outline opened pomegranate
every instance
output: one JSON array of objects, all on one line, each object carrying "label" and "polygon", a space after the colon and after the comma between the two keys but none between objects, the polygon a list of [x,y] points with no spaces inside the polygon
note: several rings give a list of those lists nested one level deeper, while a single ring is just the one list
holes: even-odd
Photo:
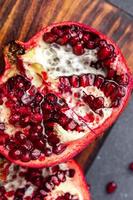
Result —
[{"label": "opened pomegranate", "polygon": [[6,66],[4,73],[0,79],[0,151],[7,159],[20,165],[37,168],[40,167],[49,166],[63,162],[74,156],[84,148],[97,137],[101,135],[116,119],[125,107],[129,99],[133,84],[130,72],[120,51],[116,45],[102,34],[91,28],[85,25],[73,22],[65,22],[47,27],[43,29],[29,41],[25,43],[16,41],[9,44],[4,50]]},{"label": "opened pomegranate", "polygon": [[89,191],[83,175],[78,165],[72,160],[66,163],[61,164],[53,167],[40,169],[25,168],[14,164],[4,159],[0,159],[0,197],[3,200],[90,200]]}]

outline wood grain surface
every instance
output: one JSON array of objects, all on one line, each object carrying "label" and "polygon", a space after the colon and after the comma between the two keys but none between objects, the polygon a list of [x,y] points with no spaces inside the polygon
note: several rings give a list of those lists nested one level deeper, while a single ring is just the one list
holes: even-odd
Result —
[{"label": "wood grain surface", "polygon": [[[133,18],[121,10],[106,2],[102,0],[0,0],[0,49],[11,40],[19,40],[26,41],[34,35],[38,31],[43,27],[54,22],[69,21],[76,21],[83,22],[90,25],[100,31],[106,34],[117,42],[127,60],[128,65],[130,66],[133,72]],[[88,165],[87,164],[89,159],[91,161],[97,151],[93,149],[98,149],[102,142],[97,141],[90,145],[82,154],[78,156],[78,160],[83,168],[90,165],[90,161]],[[4,65],[3,64],[2,57],[0,59],[0,66]]]}]

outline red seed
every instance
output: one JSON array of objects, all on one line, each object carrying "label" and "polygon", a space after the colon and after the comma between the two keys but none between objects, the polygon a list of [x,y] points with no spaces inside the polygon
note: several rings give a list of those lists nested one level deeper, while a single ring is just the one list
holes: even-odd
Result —
[{"label": "red seed", "polygon": [[79,86],[79,77],[76,75],[74,75],[70,77],[69,80],[72,87],[78,88]]},{"label": "red seed", "polygon": [[31,141],[27,139],[27,140],[24,141],[24,144],[20,145],[22,146],[20,147],[28,150],[31,150],[33,147],[33,145]]},{"label": "red seed", "polygon": [[116,183],[112,181],[113,182],[109,182],[106,187],[107,194],[108,192],[109,194],[115,192],[117,188],[117,184]]},{"label": "red seed", "polygon": [[89,85],[88,76],[85,74],[84,74],[80,76],[80,86],[85,87]]},{"label": "red seed", "polygon": [[129,168],[132,172],[133,171],[133,162],[129,164]]},{"label": "red seed", "polygon": [[77,45],[78,41],[79,43],[79,37],[73,37],[75,38],[71,38],[69,42],[70,44],[70,45],[74,46]]},{"label": "red seed", "polygon": [[26,138],[26,134],[25,136],[21,131],[17,131],[15,134],[15,137],[17,141],[21,143],[22,141],[23,143]]},{"label": "red seed", "polygon": [[4,143],[9,139],[9,135],[3,132],[4,131],[1,132],[0,130],[0,145],[6,144]]},{"label": "red seed", "polygon": [[88,33],[84,34],[82,39],[85,44],[90,40],[90,34],[89,33],[87,34]]},{"label": "red seed", "polygon": [[125,73],[126,74],[117,75],[116,77],[116,81],[119,85],[120,84],[124,86],[127,86],[129,82],[129,78],[127,74]]},{"label": "red seed", "polygon": [[100,60],[104,60],[108,58],[113,54],[114,48],[112,45],[107,44],[107,45],[100,48],[97,55],[99,59]]},{"label": "red seed", "polygon": [[17,160],[21,158],[22,153],[19,149],[15,148],[9,151],[9,157],[10,157],[15,160]]},{"label": "red seed", "polygon": [[57,39],[57,35],[54,34],[50,32],[48,32],[44,34],[43,39],[44,41],[48,43],[52,43],[56,41]]},{"label": "red seed", "polygon": [[89,49],[95,49],[96,47],[96,46],[95,42],[90,40],[91,41],[88,41],[85,45],[86,48]]},{"label": "red seed", "polygon": [[61,45],[64,45],[68,43],[69,39],[69,35],[64,35],[63,37],[58,39],[56,42],[57,43]]},{"label": "red seed", "polygon": [[85,51],[83,45],[80,43],[79,43],[73,47],[73,53],[79,56],[80,55],[84,54]]},{"label": "red seed", "polygon": [[94,86],[97,86],[95,87],[100,88],[104,81],[104,77],[102,75],[98,75],[95,77]]},{"label": "red seed", "polygon": [[95,76],[94,74],[88,74],[88,82],[89,86],[92,86],[94,84]]},{"label": "red seed", "polygon": [[44,151],[45,156],[49,156],[52,155],[52,149],[50,148],[45,148]]},{"label": "red seed", "polygon": [[23,149],[22,154],[20,158],[22,162],[29,162],[31,159],[29,150],[24,150]]},{"label": "red seed", "polygon": [[117,87],[118,86],[114,83],[116,82],[112,82],[109,81],[105,82],[104,82],[101,87],[101,89],[104,93],[106,97],[108,97],[115,93],[115,91]]},{"label": "red seed", "polygon": [[41,154],[41,151],[38,149],[34,149],[31,153],[30,157],[31,155],[31,159],[35,160],[39,158]]},{"label": "red seed", "polygon": [[116,72],[116,71],[110,68],[109,68],[107,72],[107,78],[110,79],[114,79]]},{"label": "red seed", "polygon": [[71,178],[73,178],[75,174],[75,170],[73,169],[69,169],[67,173],[67,175]]},{"label": "red seed", "polygon": [[53,147],[53,153],[57,154],[57,155],[62,153],[66,148],[66,145],[60,143],[59,145]]},{"label": "red seed", "polygon": [[95,98],[93,102],[93,106],[92,106],[94,110],[96,110],[104,107],[104,98],[102,97],[99,97]]},{"label": "red seed", "polygon": [[52,176],[51,179],[52,183],[57,186],[61,183],[60,182],[58,178],[56,177],[58,176]]}]

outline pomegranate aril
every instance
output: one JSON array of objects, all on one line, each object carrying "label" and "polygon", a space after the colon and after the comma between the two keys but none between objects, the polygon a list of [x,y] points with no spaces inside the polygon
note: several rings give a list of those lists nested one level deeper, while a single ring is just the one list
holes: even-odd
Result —
[{"label": "pomegranate aril", "polygon": [[44,150],[44,149],[46,146],[46,142],[41,140],[40,138],[39,140],[37,140],[35,144],[38,149],[40,150]]},{"label": "pomegranate aril", "polygon": [[10,156],[13,160],[17,160],[21,158],[22,152],[20,149],[14,148],[15,149],[11,149],[9,152],[9,158]]},{"label": "pomegranate aril", "polygon": [[29,150],[32,150],[33,148],[33,143],[29,140],[28,139],[23,142],[25,143],[21,145],[21,148]]},{"label": "pomegranate aril", "polygon": [[84,102],[88,104],[91,104],[93,102],[94,98],[94,96],[92,95],[84,95],[83,98]]},{"label": "pomegranate aril", "polygon": [[67,145],[60,143],[59,144],[53,147],[53,153],[57,154],[57,155],[62,153],[64,150],[65,152],[66,146]]},{"label": "pomegranate aril", "polygon": [[48,43],[52,43],[56,41],[58,37],[56,37],[58,36],[50,32],[48,32],[43,35],[43,40]]},{"label": "pomegranate aril", "polygon": [[109,68],[107,72],[107,78],[110,79],[114,79],[115,75],[116,75],[116,71],[110,68]]},{"label": "pomegranate aril", "polygon": [[128,167],[130,171],[131,170],[133,173],[133,162],[131,162]]},{"label": "pomegranate aril", "polygon": [[35,103],[38,104],[42,101],[43,97],[40,93],[37,93],[34,100],[35,100]]},{"label": "pomegranate aril", "polygon": [[69,76],[69,80],[72,87],[78,88],[79,86],[79,77],[76,75],[74,75],[70,77]]},{"label": "pomegranate aril", "polygon": [[117,184],[113,181],[111,182],[109,182],[106,187],[107,194],[108,192],[109,194],[115,192],[117,188]]},{"label": "pomegranate aril", "polygon": [[114,108],[119,106],[120,104],[120,99],[117,99],[112,102],[110,107],[114,107]]},{"label": "pomegranate aril", "polygon": [[99,50],[97,55],[98,55],[99,60],[103,60],[106,59],[111,56],[112,51],[111,50],[109,46],[104,47],[100,48],[100,50]]},{"label": "pomegranate aril", "polygon": [[61,37],[62,37],[64,33],[63,32],[59,27],[53,27],[51,30],[51,32]]},{"label": "pomegranate aril", "polygon": [[23,197],[23,196],[25,192],[25,188],[18,188],[15,193],[15,197]]},{"label": "pomegranate aril", "polygon": [[127,86],[129,82],[129,78],[127,74],[120,74],[122,75],[117,75],[115,79],[118,84],[125,86]]},{"label": "pomegranate aril", "polygon": [[28,95],[30,94],[25,93],[21,98],[21,100],[24,105],[28,105],[34,100],[34,96]]},{"label": "pomegranate aril", "polygon": [[11,150],[12,148],[13,150],[16,145],[15,141],[14,141],[10,139],[9,138],[6,142],[5,140],[5,145],[6,149]]},{"label": "pomegranate aril", "polygon": [[40,157],[41,153],[42,152],[38,149],[34,149],[31,153],[30,155],[31,159],[36,160]]},{"label": "pomegranate aril", "polygon": [[44,152],[45,156],[49,157],[50,156],[52,155],[52,149],[47,147],[47,148],[44,149]]},{"label": "pomegranate aril", "polygon": [[61,170],[59,170],[56,174],[57,177],[60,182],[65,182],[66,181],[65,172]]},{"label": "pomegranate aril", "polygon": [[84,54],[85,51],[83,45],[81,43],[77,43],[74,47],[73,45],[73,53],[79,56],[83,54]]},{"label": "pomegranate aril", "polygon": [[58,122],[61,126],[64,126],[68,123],[69,119],[65,114],[60,113],[59,115]]},{"label": "pomegranate aril", "polygon": [[95,87],[100,88],[104,81],[104,77],[102,75],[98,75],[95,77],[94,86],[97,86]]},{"label": "pomegranate aril", "polygon": [[22,152],[21,157],[20,158],[22,162],[29,162],[31,159],[29,150],[24,149]]},{"label": "pomegranate aril", "polygon": [[2,131],[0,131],[0,145],[1,145],[5,144],[8,139],[9,139],[9,135],[5,133]]},{"label": "pomegranate aril", "polygon": [[14,114],[10,116],[9,121],[11,124],[15,125],[19,123],[20,119],[20,115],[18,114]]},{"label": "pomegranate aril", "polygon": [[87,78],[88,76],[88,85],[91,86],[94,84],[95,76],[94,74],[88,74]]},{"label": "pomegranate aril", "polygon": [[61,45],[64,45],[68,43],[70,37],[68,36],[70,35],[65,35],[62,37],[57,39],[56,42],[57,43]]},{"label": "pomegranate aril", "polygon": [[117,93],[117,97],[119,97],[120,98],[125,96],[126,92],[125,88],[121,86],[119,86],[118,89]]},{"label": "pomegranate aril", "polygon": [[45,96],[45,99],[50,103],[55,104],[57,102],[57,98],[55,94],[49,93]]},{"label": "pomegranate aril", "polygon": [[108,82],[104,82],[101,87],[101,89],[104,93],[106,97],[108,97],[112,95],[115,91],[116,87],[117,89],[117,84],[116,86],[115,82],[106,81]]},{"label": "pomegranate aril", "polygon": [[71,38],[69,42],[71,46],[75,46],[79,41],[79,37],[74,37],[72,38]]},{"label": "pomegranate aril", "polygon": [[29,136],[29,139],[34,142],[36,142],[36,140],[38,140],[41,136],[41,134],[37,132],[31,132]]},{"label": "pomegranate aril", "polygon": [[104,107],[104,98],[102,97],[98,97],[94,99],[93,105],[93,109],[96,110]]},{"label": "pomegranate aril", "polygon": [[15,137],[17,141],[21,143],[22,141],[23,143],[26,138],[26,135],[24,134],[20,131],[19,131],[15,133]]},{"label": "pomegranate aril", "polygon": [[60,141],[60,140],[57,136],[53,134],[54,135],[50,135],[48,138],[49,145],[50,144],[55,145],[59,143]]},{"label": "pomegranate aril", "polygon": [[32,114],[31,121],[35,123],[40,123],[42,121],[43,117],[43,115],[39,113],[37,113],[33,115]]},{"label": "pomegranate aril", "polygon": [[66,172],[67,176],[69,176],[71,178],[73,178],[75,174],[75,170],[74,169],[71,169],[67,170],[67,174]]},{"label": "pomegranate aril", "polygon": [[95,49],[96,47],[96,45],[94,41],[90,40],[86,43],[85,42],[85,47],[88,49]]},{"label": "pomegranate aril", "polygon": [[43,177],[41,176],[33,176],[31,179],[31,181],[34,185],[39,186],[41,186],[43,183]]},{"label": "pomegranate aril", "polygon": [[85,44],[90,40],[90,35],[91,34],[87,33],[85,34],[84,34],[82,39]]},{"label": "pomegranate aril", "polygon": [[60,182],[56,175],[54,176],[52,176],[51,179],[52,183],[57,186],[61,183]]},{"label": "pomegranate aril", "polygon": [[85,87],[89,85],[88,76],[85,74],[84,74],[80,76],[80,86]]},{"label": "pomegranate aril", "polygon": [[5,194],[6,191],[4,186],[0,186],[0,194],[1,196]]}]

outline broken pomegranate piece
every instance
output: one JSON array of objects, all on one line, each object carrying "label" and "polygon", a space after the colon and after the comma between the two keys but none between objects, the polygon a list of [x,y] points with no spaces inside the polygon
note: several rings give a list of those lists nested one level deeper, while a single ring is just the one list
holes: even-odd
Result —
[{"label": "broken pomegranate piece", "polygon": [[77,164],[72,160],[68,162],[48,168],[36,169],[26,168],[18,166],[4,159],[0,159],[0,170],[1,174],[0,183],[0,198],[7,200],[11,199],[18,200],[63,200],[91,200],[88,188],[81,170]]},{"label": "broken pomegranate piece", "polygon": [[129,99],[133,85],[132,76],[118,47],[111,41],[107,37],[86,25],[73,22],[67,22],[49,26],[45,28],[26,43],[20,42],[11,42],[4,50],[6,65],[4,74],[0,78],[0,152],[9,160],[20,165],[30,167],[45,167],[57,164],[67,160],[73,157],[95,139],[99,136],[115,121],[126,105]]}]

